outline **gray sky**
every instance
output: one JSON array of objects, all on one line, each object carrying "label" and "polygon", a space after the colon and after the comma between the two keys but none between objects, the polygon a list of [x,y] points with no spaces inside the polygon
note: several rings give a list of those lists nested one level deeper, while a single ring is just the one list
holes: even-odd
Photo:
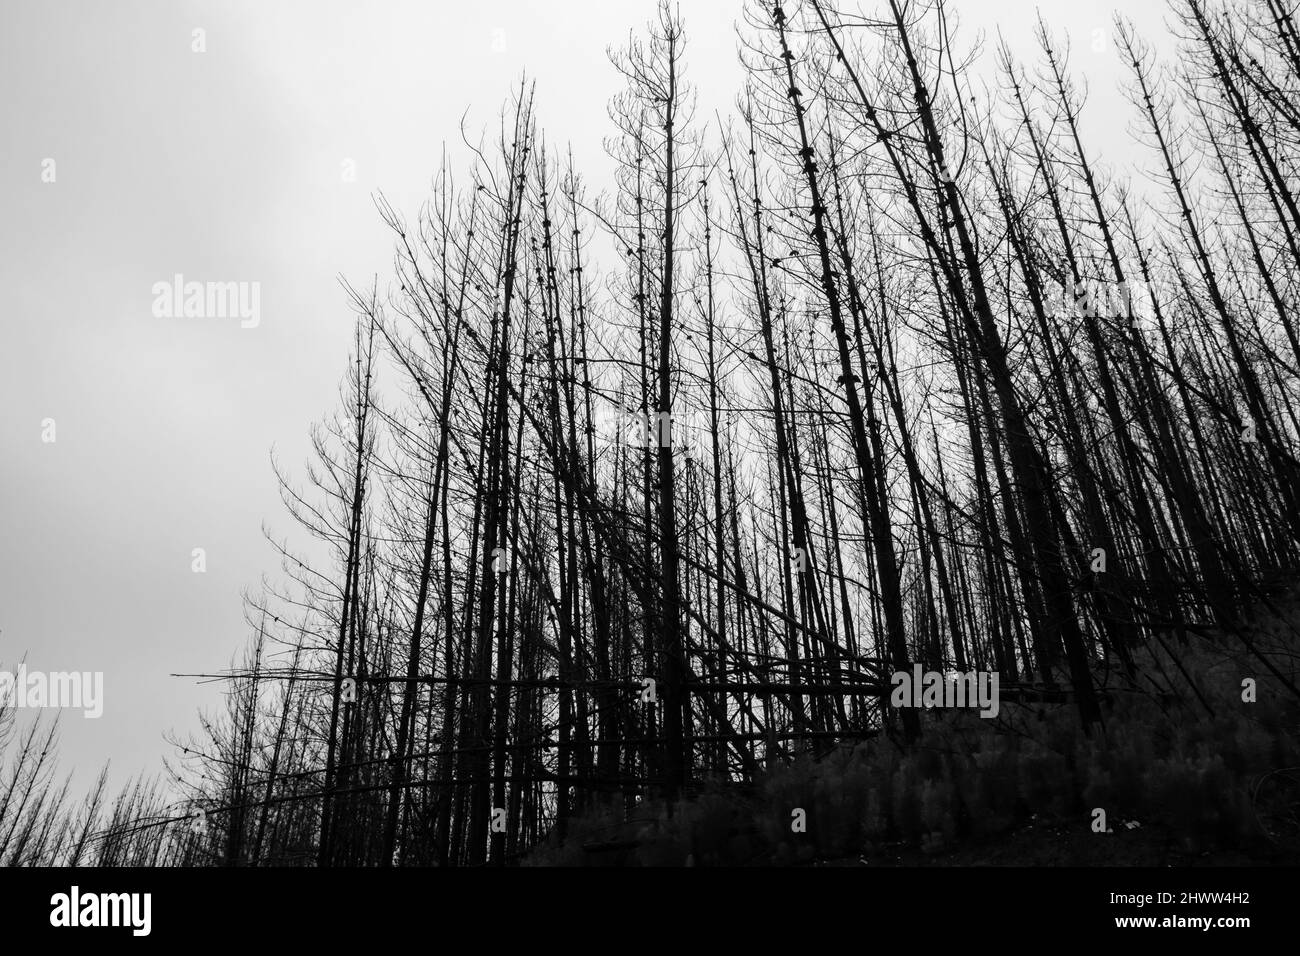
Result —
[{"label": "gray sky", "polygon": [[[114,786],[136,772],[161,770],[165,732],[197,729],[197,707],[216,704],[218,689],[167,675],[221,669],[247,639],[240,596],[279,566],[260,529],[264,520],[280,535],[296,531],[280,506],[269,453],[298,475],[308,452],[308,425],[333,410],[350,343],[351,315],[335,277],[343,272],[360,287],[388,273],[392,244],[370,200],[381,187],[398,211],[412,216],[426,194],[445,140],[459,158],[459,124],[467,109],[470,130],[489,128],[523,70],[537,81],[539,117],[551,143],[572,142],[576,163],[596,189],[608,182],[606,102],[619,86],[605,53],[653,15],[654,0],[421,2],[93,0],[30,0],[0,4],[0,286],[5,292],[0,333],[0,669],[12,670],[25,652],[31,669],[105,672],[104,713],[99,720],[63,715],[63,765],[83,784],[110,758]],[[1131,113],[1115,91],[1120,66],[1108,33],[1112,11],[1122,9],[1152,36],[1162,33],[1163,5],[1152,0],[958,0],[964,39],[1000,25],[1014,49],[1027,51],[1036,6],[1073,45],[1073,66],[1092,86],[1084,130],[1103,158],[1120,167],[1135,154],[1123,129]],[[728,108],[740,86],[733,26],[741,0],[683,0],[690,78],[698,89],[700,118]],[[260,320],[156,318],[151,286],[178,273],[193,281],[260,282]],[[205,548],[207,572],[191,572],[193,548]],[[42,421],[55,419],[56,442],[42,442]],[[198,28],[206,31],[206,53],[191,49]],[[41,181],[46,159],[54,159],[55,182]],[[342,180],[346,160],[355,163],[355,182]]]}]

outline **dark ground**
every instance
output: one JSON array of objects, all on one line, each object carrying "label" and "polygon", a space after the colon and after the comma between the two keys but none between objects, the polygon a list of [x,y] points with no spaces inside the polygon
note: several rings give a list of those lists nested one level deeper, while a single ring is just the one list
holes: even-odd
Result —
[{"label": "dark ground", "polygon": [[859,857],[810,861],[804,865],[825,866],[1157,866],[1219,866],[1300,865],[1300,855],[1289,853],[1265,843],[1249,848],[1199,849],[1187,846],[1180,836],[1165,827],[1143,825],[1130,829],[1121,822],[1112,822],[1110,834],[1096,834],[1085,824],[1031,824],[996,839],[962,841],[952,847],[931,852],[906,844],[879,844]]}]

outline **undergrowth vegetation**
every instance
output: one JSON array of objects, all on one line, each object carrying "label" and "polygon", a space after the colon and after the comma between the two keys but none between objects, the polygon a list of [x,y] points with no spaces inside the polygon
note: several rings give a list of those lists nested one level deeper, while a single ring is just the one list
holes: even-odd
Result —
[{"label": "undergrowth vegetation", "polygon": [[[1245,648],[1232,654],[1194,637],[1152,654],[1143,673],[1167,675],[1171,684],[1137,686],[1115,673],[1103,699],[1104,731],[1085,736],[1074,708],[1057,704],[1006,702],[995,719],[982,719],[970,711],[936,710],[925,712],[920,740],[907,746],[884,735],[774,767],[753,787],[707,786],[668,813],[663,804],[643,803],[630,810],[608,805],[573,822],[563,838],[556,834],[527,860],[538,865],[665,865],[784,864],[873,855],[883,846],[901,845],[937,855],[966,843],[997,840],[1025,826],[1059,824],[1105,839],[1122,826],[1178,834],[1172,850],[1203,855],[1233,849],[1299,860],[1300,713],[1280,677],[1258,672]],[[800,832],[793,815],[801,809],[807,827]],[[1242,684],[1247,678],[1255,682],[1252,694]]]}]

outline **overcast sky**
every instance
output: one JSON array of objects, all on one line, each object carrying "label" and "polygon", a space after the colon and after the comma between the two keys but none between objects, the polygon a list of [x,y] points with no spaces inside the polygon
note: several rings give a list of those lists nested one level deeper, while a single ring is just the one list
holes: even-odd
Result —
[{"label": "overcast sky", "polygon": [[[392,246],[370,198],[381,187],[398,210],[412,215],[426,194],[445,140],[456,157],[462,115],[474,131],[490,125],[524,70],[538,83],[539,117],[551,143],[571,142],[576,162],[596,188],[608,181],[606,102],[619,85],[605,52],[652,16],[654,0],[424,2],[11,0],[0,5],[0,289],[0,669],[12,670],[25,652],[29,669],[105,672],[104,713],[98,721],[64,713],[62,759],[83,786],[108,758],[115,787],[137,772],[161,771],[166,733],[195,731],[197,708],[216,704],[218,691],[168,674],[222,669],[247,639],[240,596],[279,566],[260,526],[290,534],[269,463],[270,451],[298,475],[308,454],[308,425],[332,411],[348,353],[351,316],[335,277],[342,272],[360,286],[388,271]],[[1111,16],[1119,8],[1151,35],[1162,33],[1163,5],[1152,0],[959,0],[964,37],[1001,27],[1014,49],[1028,53],[1036,5],[1074,46],[1073,65],[1092,86],[1085,132],[1103,158],[1120,167],[1135,155],[1123,128],[1130,113],[1115,90],[1120,67],[1108,35]],[[683,0],[690,77],[698,89],[701,118],[727,108],[740,86],[734,30],[741,0]],[[260,322],[156,317],[152,287],[180,273],[188,280],[260,283]],[[191,571],[194,548],[206,551],[206,574]],[[55,442],[41,441],[45,419],[55,420]],[[193,52],[195,29],[204,30],[205,52]]]}]

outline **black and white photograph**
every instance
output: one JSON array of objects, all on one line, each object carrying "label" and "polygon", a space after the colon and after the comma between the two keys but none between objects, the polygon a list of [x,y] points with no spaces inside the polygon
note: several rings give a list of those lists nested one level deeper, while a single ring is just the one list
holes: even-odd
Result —
[{"label": "black and white photograph", "polygon": [[344,947],[401,931],[488,945],[706,946],[777,948],[773,923],[813,946],[845,925],[850,945],[881,944],[896,924],[1000,947],[1017,925],[1041,940],[1207,942],[1218,949],[1297,937],[1286,890],[1300,861],[1300,4],[1284,0],[0,0],[0,901],[15,940],[214,942],[239,919],[241,939]]}]

